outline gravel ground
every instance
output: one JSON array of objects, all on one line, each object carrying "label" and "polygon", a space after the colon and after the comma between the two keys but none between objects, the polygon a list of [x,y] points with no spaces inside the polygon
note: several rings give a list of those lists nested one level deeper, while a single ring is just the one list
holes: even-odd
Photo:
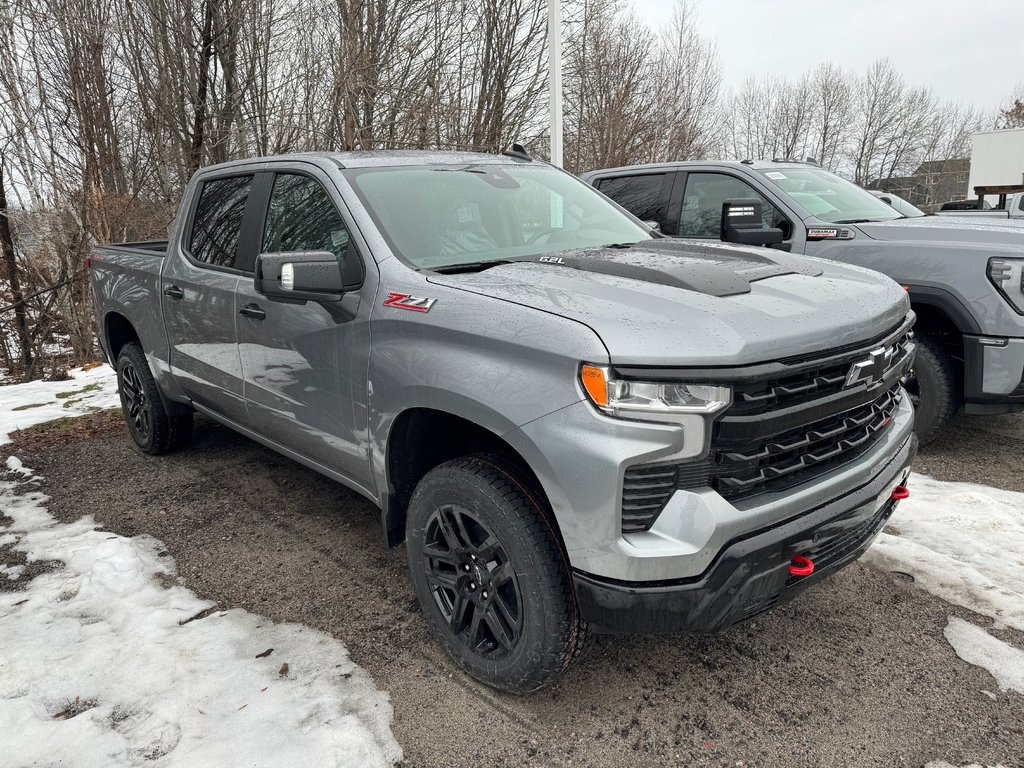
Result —
[{"label": "gravel ground", "polygon": [[[999,692],[991,675],[958,659],[941,632],[952,614],[987,627],[988,620],[947,604],[918,589],[902,575],[879,572],[858,564],[757,621],[718,635],[599,637],[593,652],[551,688],[523,698],[499,695],[459,674],[427,632],[407,579],[404,551],[384,549],[376,510],[359,496],[219,426],[201,420],[191,450],[157,459],[139,454],[120,429],[18,455],[44,476],[52,514],[69,521],[90,510],[106,528],[125,535],[148,533],[162,540],[176,560],[181,581],[201,596],[283,621],[300,622],[335,635],[391,696],[395,711],[393,729],[410,766],[645,765],[772,766],[922,766],[931,760],[1024,767],[1024,695]],[[967,480],[1024,491],[1019,457],[1024,438],[1024,415],[959,420],[943,441],[922,453],[917,469],[942,479]]]}]

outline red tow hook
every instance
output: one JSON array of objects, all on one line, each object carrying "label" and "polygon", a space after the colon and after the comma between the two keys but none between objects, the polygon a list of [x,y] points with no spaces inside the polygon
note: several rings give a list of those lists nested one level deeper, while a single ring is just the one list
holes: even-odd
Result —
[{"label": "red tow hook", "polygon": [[893,490],[891,494],[891,499],[896,500],[903,500],[909,498],[910,494],[910,490],[906,487],[898,484]]},{"label": "red tow hook", "polygon": [[794,555],[791,559],[791,563],[789,567],[789,575],[802,577],[811,575],[814,570],[814,565],[812,561],[803,555]]}]

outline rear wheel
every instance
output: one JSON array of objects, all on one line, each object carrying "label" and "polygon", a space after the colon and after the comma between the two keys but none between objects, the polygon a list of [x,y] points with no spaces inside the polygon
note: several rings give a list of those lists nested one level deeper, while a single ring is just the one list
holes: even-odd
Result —
[{"label": "rear wheel", "polygon": [[914,364],[904,381],[904,385],[915,407],[915,430],[922,445],[936,438],[958,411],[961,400],[958,371],[949,353],[940,338],[918,333],[914,335],[918,346]]},{"label": "rear wheel", "polygon": [[166,412],[156,383],[140,345],[133,342],[123,346],[118,356],[117,369],[120,398],[124,416],[131,438],[143,452],[155,455],[182,447],[191,439],[193,420],[191,412],[179,415],[171,415]]},{"label": "rear wheel", "polygon": [[426,619],[455,662],[476,679],[507,692],[526,693],[546,685],[563,672],[584,647],[589,630],[579,616],[565,557],[529,483],[513,468],[495,456],[471,456],[447,462],[428,472],[418,485],[409,506],[407,525],[407,548],[411,577]]}]

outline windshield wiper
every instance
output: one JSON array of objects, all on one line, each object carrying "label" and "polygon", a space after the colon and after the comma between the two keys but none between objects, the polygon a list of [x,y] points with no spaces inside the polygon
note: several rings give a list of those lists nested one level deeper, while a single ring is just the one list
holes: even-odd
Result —
[{"label": "windshield wiper", "polygon": [[838,224],[851,224],[874,223],[878,223],[879,220],[870,219],[862,218],[863,219],[858,219],[838,220],[831,223]]},{"label": "windshield wiper", "polygon": [[617,243],[608,244],[600,247],[618,249],[628,249],[636,245],[638,241],[633,242]]},{"label": "windshield wiper", "polygon": [[518,263],[512,260],[505,259],[501,260],[483,261],[461,263],[429,268],[431,271],[442,274],[450,274],[480,272],[495,266],[506,264]]}]

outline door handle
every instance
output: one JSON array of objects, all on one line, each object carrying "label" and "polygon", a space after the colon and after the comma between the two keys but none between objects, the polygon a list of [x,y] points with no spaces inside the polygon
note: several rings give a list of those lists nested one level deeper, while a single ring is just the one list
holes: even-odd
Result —
[{"label": "door handle", "polygon": [[257,320],[261,320],[265,319],[266,315],[265,311],[261,309],[258,305],[251,303],[240,308],[238,313],[250,319]]},{"label": "door handle", "polygon": [[181,300],[184,296],[184,291],[180,287],[172,285],[168,287],[163,290],[164,295],[176,300]]}]

